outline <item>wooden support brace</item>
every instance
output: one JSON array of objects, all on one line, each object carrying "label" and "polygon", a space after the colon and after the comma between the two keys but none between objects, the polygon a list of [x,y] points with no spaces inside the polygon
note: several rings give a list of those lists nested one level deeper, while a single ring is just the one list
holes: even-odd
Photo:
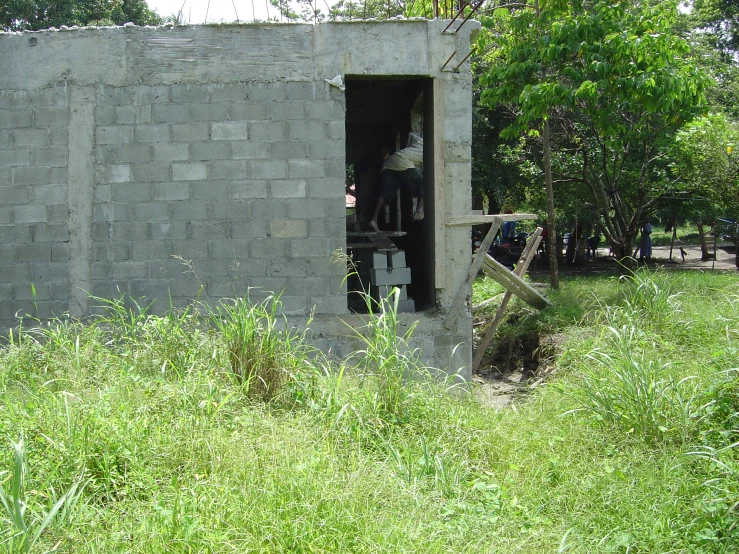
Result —
[{"label": "wooden support brace", "polygon": [[481,268],[488,250],[494,238],[501,226],[502,220],[496,216],[493,215],[492,224],[488,232],[484,238],[473,260],[469,269],[467,278],[458,291],[453,304],[444,322],[444,326],[448,329],[452,328],[458,317],[461,309],[471,289],[471,285]]},{"label": "wooden support brace", "polygon": [[[492,322],[486,333],[478,346],[473,359],[472,368],[473,372],[478,369],[485,352],[493,337],[501,321],[512,295],[511,291],[507,291],[504,296]],[[535,255],[538,247],[542,240],[541,236],[542,228],[537,228],[521,256],[514,272],[519,277],[523,277]]]}]

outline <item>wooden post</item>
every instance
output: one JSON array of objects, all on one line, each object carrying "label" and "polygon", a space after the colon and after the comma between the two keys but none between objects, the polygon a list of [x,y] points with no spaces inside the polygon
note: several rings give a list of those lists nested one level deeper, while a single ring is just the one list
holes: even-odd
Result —
[{"label": "wooden post", "polygon": [[[473,359],[472,368],[473,372],[478,369],[485,352],[493,337],[501,321],[512,295],[511,291],[507,291],[504,296],[492,322],[486,333],[480,343]],[[535,253],[541,241],[541,236],[542,228],[538,227],[532,235],[532,239],[520,257],[514,272],[518,277],[523,277],[533,259],[532,252]]]}]

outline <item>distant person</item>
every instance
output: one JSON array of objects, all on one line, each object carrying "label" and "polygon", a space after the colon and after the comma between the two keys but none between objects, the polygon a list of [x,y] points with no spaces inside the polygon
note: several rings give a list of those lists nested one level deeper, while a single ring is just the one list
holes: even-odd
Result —
[{"label": "distant person", "polygon": [[651,237],[652,229],[651,225],[647,220],[642,227],[641,231],[640,254],[640,261],[651,262],[652,254],[652,242]]},{"label": "distant person", "polygon": [[597,255],[597,250],[601,239],[599,233],[595,232],[593,236],[589,237],[586,242],[587,252],[591,259],[594,259]]},{"label": "distant person", "polygon": [[382,188],[372,217],[368,224],[369,230],[379,232],[377,222],[380,210],[384,204],[389,204],[401,186],[405,186],[417,203],[412,217],[413,221],[420,221],[424,219],[423,176],[418,167],[423,165],[423,139],[415,133],[410,133],[407,146],[391,155],[384,161],[380,175]]},{"label": "distant person", "polygon": [[565,264],[571,264],[580,263],[583,261],[584,253],[580,251],[580,242],[582,235],[582,228],[578,223],[569,235],[567,242],[567,246],[565,256]]},{"label": "distant person", "polygon": [[[509,244],[514,240],[515,236],[516,221],[506,221],[502,223],[501,232],[501,245]],[[512,210],[506,208],[503,213],[506,214],[513,214]]]}]

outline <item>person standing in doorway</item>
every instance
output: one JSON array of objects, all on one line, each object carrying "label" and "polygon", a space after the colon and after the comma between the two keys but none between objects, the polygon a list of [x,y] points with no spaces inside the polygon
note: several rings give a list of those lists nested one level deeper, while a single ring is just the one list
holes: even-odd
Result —
[{"label": "person standing in doorway", "polygon": [[379,214],[384,204],[389,204],[402,185],[406,187],[415,201],[416,206],[412,217],[414,221],[420,221],[424,219],[423,176],[418,167],[423,165],[423,139],[415,133],[410,133],[407,146],[391,155],[385,161],[380,172],[381,182],[381,193],[377,201],[373,215],[368,224],[369,230],[379,232],[377,223]]}]

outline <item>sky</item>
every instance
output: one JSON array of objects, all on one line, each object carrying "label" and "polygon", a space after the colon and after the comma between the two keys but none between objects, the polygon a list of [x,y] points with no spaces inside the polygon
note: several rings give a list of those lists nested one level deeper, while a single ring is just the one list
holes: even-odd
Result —
[{"label": "sky", "polygon": [[[278,10],[271,5],[267,6],[269,0],[147,0],[148,6],[163,17],[175,15],[182,10],[183,16],[182,23],[206,23],[206,13],[208,23],[227,22],[234,22],[238,19],[243,22],[250,22],[254,20],[267,20],[267,14],[272,18],[280,16]],[[325,0],[318,0],[319,4],[324,6],[322,12],[326,13]],[[328,0],[329,4],[333,5],[336,1]]]}]

